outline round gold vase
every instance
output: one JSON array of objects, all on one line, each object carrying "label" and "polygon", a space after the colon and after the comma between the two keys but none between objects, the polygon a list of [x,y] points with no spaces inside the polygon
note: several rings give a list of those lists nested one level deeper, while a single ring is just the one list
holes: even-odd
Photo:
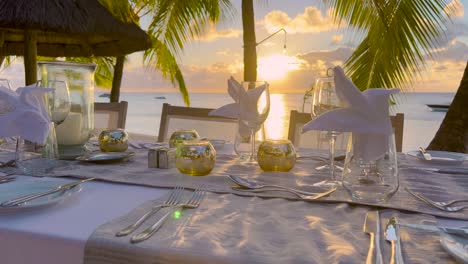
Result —
[{"label": "round gold vase", "polygon": [[191,129],[193,130],[178,130],[172,133],[172,134],[169,141],[169,145],[171,148],[175,148],[179,146],[182,142],[189,141],[191,141],[199,139],[200,137],[196,130]]},{"label": "round gold vase", "polygon": [[263,171],[281,171],[286,172],[290,170],[294,167],[296,160],[296,152],[294,147],[292,143],[288,140],[266,140],[261,143],[257,155],[257,160],[259,165]]},{"label": "round gold vase", "polygon": [[203,176],[209,174],[214,167],[216,162],[216,152],[212,144],[208,141],[190,141],[181,143],[182,144],[178,146],[176,154],[176,166],[181,173],[188,174],[194,176]]},{"label": "round gold vase", "polygon": [[123,152],[127,150],[128,148],[128,134],[125,130],[121,129],[110,129],[108,130],[104,130],[100,133],[99,138],[99,142],[100,150],[103,152]]}]

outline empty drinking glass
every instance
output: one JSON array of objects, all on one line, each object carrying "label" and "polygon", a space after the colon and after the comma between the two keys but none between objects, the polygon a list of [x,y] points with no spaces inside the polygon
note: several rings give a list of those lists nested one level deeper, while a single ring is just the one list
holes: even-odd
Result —
[{"label": "empty drinking glass", "polygon": [[343,173],[343,186],[351,195],[353,200],[373,203],[386,202],[398,189],[399,185],[397,159],[394,134],[387,135],[367,134],[352,133],[348,142],[346,157]]}]

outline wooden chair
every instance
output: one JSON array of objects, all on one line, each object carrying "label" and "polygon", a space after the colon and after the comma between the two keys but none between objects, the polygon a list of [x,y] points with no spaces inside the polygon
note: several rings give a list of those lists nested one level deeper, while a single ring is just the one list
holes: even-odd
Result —
[{"label": "wooden chair", "polygon": [[163,142],[167,141],[173,132],[179,129],[195,129],[201,137],[205,137],[211,139],[221,139],[233,142],[238,129],[238,119],[216,116],[210,116],[209,112],[213,110],[208,108],[201,108],[177,106],[173,106],[165,102],[162,109],[160,125],[159,129],[158,142]]},{"label": "wooden chair", "polygon": [[100,103],[94,103],[94,118],[95,130],[112,129],[120,128],[124,129],[126,124],[126,120],[128,105],[128,101],[120,101],[122,102]]},{"label": "wooden chair", "polygon": [[[302,126],[311,120],[310,113],[302,113],[295,110],[291,111],[290,119],[288,135],[288,139],[298,148],[301,144],[301,132]],[[401,152],[402,151],[403,139],[404,114],[398,112],[395,116],[391,116],[391,120],[395,135],[396,151]],[[313,140],[324,140],[318,136],[319,132],[315,132],[318,133],[311,136],[314,136]],[[315,133],[313,131],[307,133]]]}]

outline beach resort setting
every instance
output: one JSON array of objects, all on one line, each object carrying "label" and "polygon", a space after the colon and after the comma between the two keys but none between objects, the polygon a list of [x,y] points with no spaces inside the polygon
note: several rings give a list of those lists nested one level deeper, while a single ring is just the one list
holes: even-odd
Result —
[{"label": "beach resort setting", "polygon": [[0,0],[0,264],[37,264],[262,263],[376,263],[468,263],[468,15],[468,0],[153,0]]}]

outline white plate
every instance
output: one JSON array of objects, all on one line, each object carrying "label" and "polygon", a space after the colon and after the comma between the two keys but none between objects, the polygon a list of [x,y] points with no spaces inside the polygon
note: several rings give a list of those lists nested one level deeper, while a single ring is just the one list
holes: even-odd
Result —
[{"label": "white plate", "polygon": [[431,154],[432,158],[433,159],[429,160],[424,159],[423,155],[418,151],[411,151],[407,153],[410,157],[411,156],[415,157],[424,162],[428,163],[444,165],[459,165],[463,163],[467,158],[468,157],[466,154],[453,152],[427,150],[428,153]]},{"label": "white plate", "polygon": [[[18,176],[16,180],[8,183],[0,184],[0,203],[9,200],[26,195],[46,191],[67,183],[71,182],[74,180],[59,178],[35,178]],[[38,198],[14,207],[0,207],[0,213],[11,212],[16,212],[41,208],[59,203],[76,193],[80,192],[82,187],[79,185],[67,190]]]},{"label": "white plate", "polygon": [[446,234],[448,233],[441,232],[440,235],[440,242],[443,248],[452,256],[458,261],[461,263],[468,263],[468,237],[456,235]]},{"label": "white plate", "polygon": [[90,153],[76,158],[76,160],[95,163],[112,163],[116,162],[125,161],[129,158],[135,155],[135,152],[96,152],[94,153]]}]

